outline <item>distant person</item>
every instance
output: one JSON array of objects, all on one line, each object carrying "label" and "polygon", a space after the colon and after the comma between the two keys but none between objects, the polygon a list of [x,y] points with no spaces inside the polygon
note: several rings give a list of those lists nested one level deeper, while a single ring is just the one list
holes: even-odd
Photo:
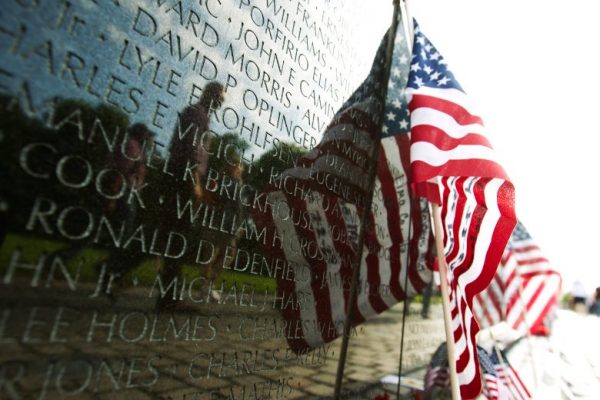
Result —
[{"label": "distant person", "polygon": [[423,293],[423,300],[421,312],[421,317],[425,319],[429,319],[429,314],[431,298],[433,293],[433,278],[427,285],[424,290]]},{"label": "distant person", "polygon": [[8,222],[9,220],[8,216],[9,214],[9,208],[8,203],[0,194],[0,248],[4,242],[9,224]]},{"label": "distant person", "polygon": [[595,291],[594,296],[590,305],[589,309],[589,313],[595,315],[600,316],[600,287],[597,287]]},{"label": "distant person", "polygon": [[578,280],[573,283],[573,286],[571,292],[571,309],[577,312],[585,313],[586,308],[586,303],[587,297],[585,289],[583,283]]}]

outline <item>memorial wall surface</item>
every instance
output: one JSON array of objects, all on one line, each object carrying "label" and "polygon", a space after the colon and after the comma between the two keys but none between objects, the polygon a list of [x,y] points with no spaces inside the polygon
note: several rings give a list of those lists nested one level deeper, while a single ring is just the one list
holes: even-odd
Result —
[{"label": "memorial wall surface", "polygon": [[[360,1],[209,0],[79,1],[10,0],[3,3],[0,18],[0,398],[63,398],[278,399],[333,395],[333,380],[317,387],[298,372],[305,369],[336,371],[354,272],[367,256],[357,247],[372,193],[382,106],[378,82],[382,79],[385,47],[382,41],[391,17],[391,5],[370,6]],[[380,278],[381,285],[359,284],[357,312],[364,314],[359,298],[386,297],[391,288]],[[351,348],[366,340],[355,322],[349,334]],[[386,245],[371,251],[386,259],[393,243]],[[389,16],[383,24],[372,24],[377,13]],[[378,203],[386,202],[376,184]],[[369,224],[376,233],[377,220]]]}]

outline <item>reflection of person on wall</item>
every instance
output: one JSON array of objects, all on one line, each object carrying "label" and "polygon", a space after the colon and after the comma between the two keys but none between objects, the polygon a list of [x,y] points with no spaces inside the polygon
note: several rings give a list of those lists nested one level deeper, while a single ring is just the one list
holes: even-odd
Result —
[{"label": "reflection of person on wall", "polygon": [[[173,169],[179,173],[178,180],[166,182],[165,187],[178,196],[181,202],[192,201],[197,208],[201,203],[210,204],[214,202],[214,197],[207,194],[204,189],[209,160],[209,152],[213,138],[209,130],[209,113],[213,110],[220,108],[224,100],[224,88],[219,82],[210,82],[205,87],[198,103],[191,105],[184,109],[179,118],[179,125],[173,133],[169,147],[170,163]],[[187,236],[193,236],[196,242],[200,235],[205,236],[198,229],[190,225],[189,219],[176,217],[167,213],[175,213],[176,206],[166,210],[167,214],[162,220],[166,230],[172,230]],[[181,274],[182,265],[193,260],[183,257],[173,260],[165,260],[161,273],[161,280],[166,285]],[[176,285],[172,285],[170,290],[157,299],[157,309],[170,308],[176,305],[174,291]],[[191,176],[187,175],[183,178],[185,169],[192,169]]]},{"label": "reflection of person on wall", "polygon": [[[120,174],[114,175],[114,179],[109,182],[107,192],[117,194],[126,184],[126,188],[142,187],[146,178],[146,156],[145,151],[148,141],[152,140],[154,133],[144,124],[138,123],[131,126],[120,150],[115,152],[109,165]],[[127,196],[122,196],[117,199],[110,199],[106,201],[104,213],[109,218],[115,222],[124,221],[124,233],[126,237],[132,235],[136,225],[136,219],[138,212],[136,202],[128,202]],[[136,267],[144,258],[144,254],[138,251],[129,251],[121,249],[114,249],[106,261],[107,271],[122,277],[127,271]]]},{"label": "reflection of person on wall", "polygon": [[[126,138],[121,147],[121,151],[115,152],[111,163],[111,167],[120,172],[125,179],[128,188],[137,187],[142,186],[145,180],[146,172],[146,168],[145,164],[146,160],[144,152],[147,141],[151,140],[154,134],[149,130],[145,124],[140,123],[136,123],[129,128]],[[127,208],[125,202],[118,202],[114,200],[107,203],[108,212],[115,212],[116,207]],[[120,178],[112,179],[113,193],[119,191],[122,183]],[[127,209],[127,214],[131,215],[131,210]]]},{"label": "reflection of person on wall", "polygon": [[[198,199],[202,199],[203,193],[202,185],[207,171],[208,161],[208,150],[213,136],[208,131],[210,109],[216,110],[221,106],[224,100],[224,88],[219,82],[209,82],[203,91],[199,102],[184,109],[180,117],[179,127],[173,134],[169,149],[172,165],[182,171],[188,162],[197,164],[193,171],[193,182],[178,181],[177,185],[181,195],[189,193]],[[188,132],[180,139],[180,131],[184,132]]]}]

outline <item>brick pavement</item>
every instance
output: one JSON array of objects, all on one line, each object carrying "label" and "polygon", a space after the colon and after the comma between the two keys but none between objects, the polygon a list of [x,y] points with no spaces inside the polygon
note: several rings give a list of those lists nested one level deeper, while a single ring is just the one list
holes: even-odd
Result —
[{"label": "brick pavement", "polygon": [[[274,310],[264,310],[259,313],[235,305],[205,304],[177,308],[169,312],[156,312],[154,299],[147,296],[147,291],[130,288],[114,298],[89,299],[84,296],[55,289],[51,291],[20,290],[18,297],[9,290],[0,293],[2,307],[0,319],[0,397],[48,399],[54,398],[99,399],[109,398],[202,400],[212,398],[249,399],[255,397],[301,399],[328,398],[332,397],[340,352],[341,338],[330,344],[327,351],[316,350],[305,358],[298,358],[289,351],[285,338],[247,338],[239,332],[240,319],[257,317],[278,320],[281,314]],[[384,392],[395,394],[397,387],[383,387],[379,382],[383,376],[398,373],[402,322],[402,303],[357,328],[358,336],[350,338],[343,387],[343,398],[370,399]],[[420,304],[412,304],[406,326],[406,343],[411,345],[404,350],[403,374],[423,377],[423,368],[437,344],[443,340],[443,325],[440,307],[432,307],[431,318],[424,321],[420,316]]]},{"label": "brick pavement", "polygon": [[[350,340],[345,369],[345,376],[342,393],[342,399],[372,400],[375,396],[388,393],[391,399],[396,398],[397,386],[380,384],[381,379],[388,375],[397,375],[399,370],[400,348],[403,304],[398,304],[383,314],[375,317],[359,328],[359,336]],[[444,332],[441,305],[432,306],[429,319],[423,320],[420,314],[421,304],[412,304],[407,319],[406,339],[416,343],[416,338],[423,339],[424,332],[420,336],[410,332],[408,327],[418,325],[422,329],[412,329],[412,331],[434,330],[438,331],[428,337],[423,348],[404,348],[404,355],[408,355],[402,365],[403,375],[422,379],[431,354],[444,339]],[[320,366],[313,374],[303,376],[305,386],[302,390],[307,394],[301,399],[331,398],[337,370],[337,363]],[[403,399],[410,399],[410,390],[404,388],[400,393]],[[329,388],[330,393],[323,395],[322,383]],[[314,387],[310,382],[319,382]],[[415,353],[421,357],[414,357]]]}]

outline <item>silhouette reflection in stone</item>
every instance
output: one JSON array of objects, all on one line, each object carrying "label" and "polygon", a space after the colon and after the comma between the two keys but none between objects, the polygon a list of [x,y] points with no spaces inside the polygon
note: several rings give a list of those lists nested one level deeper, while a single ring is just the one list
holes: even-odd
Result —
[{"label": "silhouette reflection in stone", "polygon": [[[142,188],[146,179],[146,149],[155,135],[144,123],[136,123],[129,128],[126,136],[123,141],[121,150],[114,153],[109,165],[115,172],[107,185],[113,198],[106,200],[104,214],[114,221],[123,221],[123,233],[130,238],[139,222],[138,213],[138,204],[121,195],[127,188]],[[141,251],[130,251],[120,248],[114,248],[106,261],[102,264],[118,283],[124,275],[143,261],[145,256]],[[112,280],[107,280],[103,291],[112,295]]]},{"label": "silhouette reflection in stone", "polygon": [[241,183],[243,168],[239,155],[235,152],[243,146],[237,135],[229,134],[218,137],[209,128],[209,117],[211,112],[219,108],[224,100],[224,88],[220,83],[210,82],[206,86],[198,103],[184,109],[171,139],[169,150],[170,164],[175,171],[186,171],[175,181],[169,180],[164,190],[175,193],[174,204],[163,212],[167,213],[162,219],[164,229],[182,234],[196,244],[202,243],[202,249],[197,252],[186,252],[187,256],[172,259],[164,258],[160,274],[161,283],[168,288],[159,294],[156,305],[157,309],[172,308],[183,303],[177,296],[177,279],[182,275],[182,267],[186,264],[200,264],[207,289],[214,302],[219,300],[220,292],[214,289],[214,282],[223,266],[224,251],[227,246],[236,246],[237,240],[229,234],[205,227],[205,215],[217,215],[221,224],[232,224],[232,219],[238,219],[242,211],[238,200],[218,194],[219,179],[227,179],[230,184]]}]

